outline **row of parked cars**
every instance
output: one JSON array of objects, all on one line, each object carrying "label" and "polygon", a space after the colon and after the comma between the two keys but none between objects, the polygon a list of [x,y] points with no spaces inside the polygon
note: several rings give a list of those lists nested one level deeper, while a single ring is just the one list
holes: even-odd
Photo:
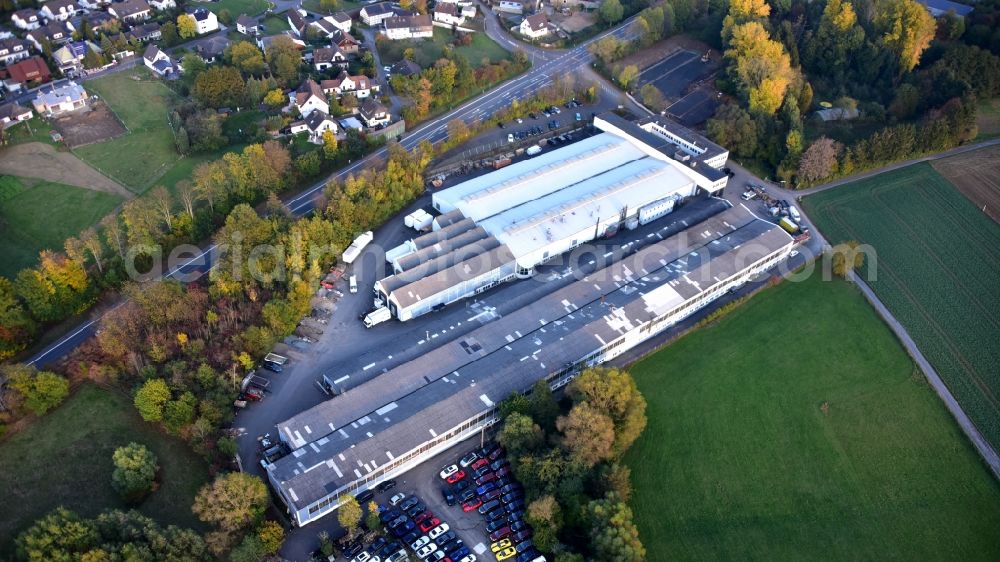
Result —
[{"label": "row of parked cars", "polygon": [[491,543],[491,551],[498,562],[509,560],[513,562],[546,562],[544,558],[533,545],[531,528],[524,519],[526,507],[523,488],[514,478],[503,448],[494,444],[470,452],[461,458],[458,463],[443,468],[439,476],[447,483],[442,488],[442,494],[448,506],[460,503],[464,512],[476,511],[485,518]]},{"label": "row of parked cars", "polygon": [[[399,493],[392,495],[387,504],[379,506],[379,517],[385,526],[392,539],[382,537],[366,549],[349,555],[354,555],[353,562],[403,562],[409,560],[408,547],[419,560],[433,562],[476,562],[476,557],[450,527],[448,523],[443,521],[428,509],[425,503],[418,496]],[[379,491],[384,491],[396,485],[394,481],[386,481]]]}]

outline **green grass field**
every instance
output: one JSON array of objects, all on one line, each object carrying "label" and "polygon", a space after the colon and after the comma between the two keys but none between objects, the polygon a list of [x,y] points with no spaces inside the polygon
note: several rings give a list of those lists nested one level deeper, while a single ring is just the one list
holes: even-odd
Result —
[{"label": "green grass field", "polygon": [[[328,11],[321,6],[321,0],[304,0],[301,4],[302,8],[312,12],[321,13],[327,13]],[[348,11],[359,8],[363,4],[359,1],[347,0],[340,0],[337,4],[336,10]],[[359,22],[355,22],[356,25]]]},{"label": "green grass field", "polygon": [[[415,61],[423,68],[431,66],[442,57],[445,46],[451,41],[452,35],[450,31],[443,28],[435,27],[433,39],[389,41],[383,41],[379,43],[379,53],[384,64],[388,65],[402,60],[404,51],[408,48],[414,48]],[[455,52],[465,57],[474,68],[480,67],[483,58],[489,58],[491,63],[510,58],[510,53],[483,33],[472,33],[472,44],[466,46],[456,47]]]},{"label": "green grass field", "polygon": [[20,269],[37,265],[39,253],[43,248],[62,251],[64,240],[91,226],[113,210],[123,199],[118,195],[37,180],[0,176],[0,275],[13,278]]},{"label": "green grass field", "polygon": [[977,141],[986,140],[1000,136],[1000,98],[980,100],[977,116],[976,123],[978,130]]},{"label": "green grass field", "polygon": [[843,281],[823,282],[816,276],[802,283],[787,282],[757,296],[715,325],[693,332],[631,368],[648,403],[648,426],[626,457],[635,484],[632,504],[649,560],[900,560],[995,560],[1000,548],[1000,488],[893,335],[855,288]]},{"label": "green grass field", "polygon": [[50,145],[56,146],[49,133],[54,129],[39,116],[35,115],[29,120],[24,123],[13,126],[6,130],[8,142],[11,145],[33,142],[39,142]]},{"label": "green grass field", "polygon": [[288,22],[287,17],[282,14],[279,15],[269,15],[260,22],[264,27],[263,35],[274,35],[291,29]]},{"label": "green grass field", "polygon": [[833,243],[851,238],[871,245],[877,253],[877,267],[869,267],[876,276],[869,284],[900,320],[974,422],[995,447],[1000,446],[1000,310],[1000,227],[973,205],[927,163],[921,163],[810,196],[804,200],[805,207],[821,231]]},{"label": "green grass field", "polygon": [[218,15],[223,10],[228,10],[232,16],[234,22],[242,14],[253,16],[264,12],[271,4],[266,0],[220,0],[206,4],[205,7]]},{"label": "green grass field", "polygon": [[[129,133],[115,139],[78,148],[73,151],[85,161],[107,175],[115,179],[136,193],[141,193],[148,189],[179,157],[175,149],[173,136],[167,120],[171,99],[175,94],[143,68],[132,71],[116,73],[86,83],[87,88],[100,95],[129,129]],[[140,76],[143,80],[135,80],[132,76]]]},{"label": "green grass field", "polygon": [[92,385],[85,385],[79,389],[61,406],[0,445],[0,489],[4,490],[4,516],[0,518],[0,558],[9,558],[15,536],[33,521],[60,504],[87,516],[93,516],[104,510],[125,507],[111,486],[113,449],[133,441],[146,445],[157,454],[160,465],[160,488],[139,507],[139,511],[163,523],[203,529],[190,509],[196,492],[208,479],[207,467],[182,441],[162,435],[152,424],[142,422],[128,398]]}]

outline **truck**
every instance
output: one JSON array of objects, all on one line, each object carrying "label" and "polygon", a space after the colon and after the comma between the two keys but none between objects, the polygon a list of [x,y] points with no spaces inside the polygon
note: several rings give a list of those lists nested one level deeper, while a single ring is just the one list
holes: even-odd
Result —
[{"label": "truck", "polygon": [[276,353],[270,352],[265,356],[264,361],[279,365],[283,365],[289,361],[287,357],[278,354]]},{"label": "truck", "polygon": [[796,234],[799,230],[799,226],[794,222],[787,217],[782,217],[778,224],[790,234]]},{"label": "truck", "polygon": [[349,279],[349,285],[351,294],[352,293],[357,293],[358,289],[356,275],[351,275]]},{"label": "truck", "polygon": [[350,264],[360,255],[362,251],[374,238],[373,232],[367,231],[356,238],[348,248],[343,253],[342,259],[345,263]]},{"label": "truck", "polygon": [[542,150],[542,148],[537,144],[536,144],[527,148],[526,153],[528,156],[533,156],[539,154]]},{"label": "truck", "polygon": [[373,311],[366,315],[363,321],[366,328],[370,328],[377,324],[381,323],[388,320],[393,316],[387,307],[378,307]]},{"label": "truck", "polygon": [[801,223],[801,215],[794,205],[789,205],[788,210],[790,216],[795,223]]}]

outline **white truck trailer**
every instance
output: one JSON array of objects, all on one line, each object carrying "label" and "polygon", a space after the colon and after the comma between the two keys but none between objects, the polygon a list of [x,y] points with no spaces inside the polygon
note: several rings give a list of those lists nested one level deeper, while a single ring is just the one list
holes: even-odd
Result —
[{"label": "white truck trailer", "polygon": [[356,238],[343,254],[342,259],[345,263],[350,264],[360,255],[362,251],[373,239],[373,234],[371,231],[367,231]]},{"label": "white truck trailer", "polygon": [[390,310],[386,307],[379,307],[364,317],[364,324],[366,328],[370,328],[377,324],[381,323],[388,320],[392,317]]}]

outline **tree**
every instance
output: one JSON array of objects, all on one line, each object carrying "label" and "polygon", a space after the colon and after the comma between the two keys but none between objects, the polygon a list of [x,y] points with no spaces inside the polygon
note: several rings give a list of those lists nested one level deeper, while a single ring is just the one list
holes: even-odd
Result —
[{"label": "tree", "polygon": [[831,258],[832,270],[834,274],[845,279],[853,270],[861,268],[864,265],[865,255],[863,251],[859,250],[860,244],[854,240],[850,240],[835,246],[830,250]]},{"label": "tree", "polygon": [[567,415],[557,419],[556,426],[563,434],[563,444],[575,461],[589,468],[601,461],[612,457],[612,449],[615,439],[615,428],[612,419],[590,404],[583,402],[574,406]]},{"label": "tree", "polygon": [[640,562],[645,560],[645,549],[640,540],[638,530],[634,524],[632,510],[613,493],[609,493],[602,499],[591,501],[587,506],[587,514],[590,524],[590,545],[596,559],[612,562]]},{"label": "tree", "polygon": [[376,531],[381,528],[381,521],[379,517],[379,511],[378,504],[373,500],[367,504],[367,513],[365,517],[365,526],[368,531]]},{"label": "tree", "polygon": [[266,554],[262,543],[259,537],[253,534],[248,534],[243,539],[241,543],[235,548],[231,552],[228,559],[231,562],[258,562],[264,559]]},{"label": "tree", "polygon": [[624,90],[629,90],[639,75],[639,71],[636,65],[628,65],[623,68],[618,77],[618,80]]},{"label": "tree", "polygon": [[562,511],[556,499],[551,495],[544,495],[528,504],[525,519],[534,532],[533,540],[537,549],[550,554],[558,541],[557,536],[563,522]]},{"label": "tree", "polygon": [[875,24],[882,34],[881,39],[897,56],[901,73],[909,72],[917,65],[924,50],[928,47],[936,32],[936,22],[924,6],[914,0],[884,0],[876,4]]},{"label": "tree", "polygon": [[223,474],[201,488],[197,495],[192,509],[203,522],[215,524],[225,531],[235,531],[251,525],[262,517],[268,503],[268,494],[266,486],[258,477],[249,474],[236,472]]},{"label": "tree", "polygon": [[182,14],[176,17],[176,26],[177,32],[180,38],[185,39],[193,37],[197,34],[197,28],[195,18],[188,14]]},{"label": "tree", "polygon": [[470,134],[469,128],[463,120],[456,117],[447,122],[447,126],[448,136],[449,140],[457,144],[464,142],[469,138]]},{"label": "tree", "polygon": [[264,103],[272,107],[282,107],[288,103],[288,99],[281,89],[273,89],[266,94],[264,98]]},{"label": "tree", "polygon": [[340,4],[339,0],[320,0],[320,4],[321,10],[327,13],[332,13],[338,9]]},{"label": "tree", "polygon": [[73,553],[86,552],[100,543],[100,537],[93,522],[83,519],[75,513],[63,507],[58,507],[40,519],[18,536],[16,541],[18,558],[32,562],[69,561],[73,559]]},{"label": "tree", "polygon": [[176,25],[172,22],[167,22],[161,26],[160,30],[161,32],[161,40],[165,46],[170,46],[176,44],[178,41],[178,30]]},{"label": "tree", "polygon": [[814,141],[802,155],[799,162],[798,175],[799,184],[811,185],[830,176],[837,169],[838,158],[841,148],[840,144],[827,137],[823,136]]},{"label": "tree", "polygon": [[237,68],[222,66],[224,67],[211,67],[197,77],[192,93],[203,104],[208,107],[217,108],[237,105],[241,104],[245,94],[245,83]]},{"label": "tree", "polygon": [[328,160],[336,157],[338,149],[338,141],[335,134],[330,130],[326,130],[323,134],[322,138],[323,142],[323,149],[324,155]]},{"label": "tree", "polygon": [[591,368],[583,371],[567,388],[568,394],[578,406],[586,403],[591,405],[595,410],[610,418],[614,424],[614,454],[618,456],[624,453],[645,428],[646,422],[645,412],[646,402],[639,391],[633,378],[628,371],[611,368]]},{"label": "tree", "polygon": [[170,431],[176,433],[193,421],[197,404],[197,398],[190,392],[186,392],[177,399],[169,401],[164,405],[163,416],[164,426]]},{"label": "tree", "polygon": [[358,529],[363,515],[361,507],[355,497],[349,494],[343,494],[338,498],[339,505],[337,512],[338,523],[347,531],[349,536],[353,536]]},{"label": "tree", "polygon": [[13,285],[7,278],[0,278],[0,360],[5,360],[11,357],[19,351],[25,348],[36,330],[36,324],[17,298]]},{"label": "tree", "polygon": [[741,91],[748,99],[751,112],[773,115],[781,105],[786,91],[795,75],[791,67],[790,59],[781,43],[771,39],[762,24],[755,21],[733,27],[730,48],[724,52],[731,64],[730,70]]},{"label": "tree", "polygon": [[201,163],[193,170],[194,188],[197,198],[209,204],[210,210],[214,211],[214,203],[225,199],[229,181],[225,164],[220,161]]},{"label": "tree", "polygon": [[163,412],[165,404],[170,400],[171,396],[170,390],[163,379],[155,378],[147,381],[139,388],[134,398],[134,403],[142,418],[146,421],[159,421],[163,419]]},{"label": "tree", "polygon": [[591,44],[588,49],[593,55],[602,61],[605,66],[609,65],[621,56],[622,44],[614,35],[609,35]]},{"label": "tree", "polygon": [[86,271],[79,262],[70,259],[64,254],[44,250],[39,254],[40,262],[36,268],[20,270],[14,282],[14,291],[27,307],[33,317],[38,320],[45,322],[57,321],[81,310],[86,306],[91,295],[88,277]]},{"label": "tree", "polygon": [[26,408],[37,415],[42,415],[60,404],[69,394],[69,381],[58,374],[46,371],[37,372],[33,369],[19,369],[11,379],[10,384],[22,397]]},{"label": "tree", "polygon": [[598,10],[598,14],[601,20],[607,24],[612,25],[620,21],[624,14],[624,9],[619,0],[605,0]]},{"label": "tree", "polygon": [[512,413],[505,420],[499,435],[498,440],[508,451],[512,458],[516,458],[525,453],[531,452],[542,444],[544,435],[540,427],[529,416],[518,413]]},{"label": "tree", "polygon": [[131,441],[128,445],[116,449],[112,457],[115,468],[112,477],[112,485],[122,498],[131,503],[137,503],[153,490],[153,484],[159,467],[156,455],[143,445]]},{"label": "tree", "polygon": [[650,109],[656,112],[662,111],[666,107],[665,98],[658,88],[652,84],[647,84],[641,87],[639,94],[644,105]]},{"label": "tree", "polygon": [[277,522],[268,520],[261,524],[257,531],[257,535],[260,540],[264,553],[270,555],[276,554],[280,549],[284,541],[285,536],[285,532],[282,526]]},{"label": "tree", "polygon": [[258,75],[263,73],[267,68],[263,54],[257,46],[247,41],[238,41],[229,45],[226,50],[226,56],[231,64],[245,73]]},{"label": "tree", "polygon": [[765,0],[730,0],[727,14],[723,21],[722,35],[724,40],[728,40],[731,37],[734,27],[751,21],[764,22],[771,12],[771,8]]},{"label": "tree", "polygon": [[528,397],[528,411],[532,419],[545,431],[551,431],[555,429],[555,422],[561,412],[558,402],[556,400],[551,388],[547,382],[543,380],[538,380],[533,386],[530,394]]},{"label": "tree", "polygon": [[280,35],[271,42],[265,55],[265,59],[269,66],[272,72],[282,84],[287,85],[295,81],[298,77],[298,73],[301,62],[301,58],[298,48],[291,38],[286,36]]},{"label": "tree", "polygon": [[185,212],[192,218],[194,218],[194,205],[197,199],[197,195],[193,183],[189,180],[180,180],[175,187],[177,193]]},{"label": "tree", "polygon": [[150,194],[150,201],[153,207],[159,215],[162,220],[167,226],[168,230],[172,230],[173,222],[173,202],[171,194],[163,185],[154,187]]}]

